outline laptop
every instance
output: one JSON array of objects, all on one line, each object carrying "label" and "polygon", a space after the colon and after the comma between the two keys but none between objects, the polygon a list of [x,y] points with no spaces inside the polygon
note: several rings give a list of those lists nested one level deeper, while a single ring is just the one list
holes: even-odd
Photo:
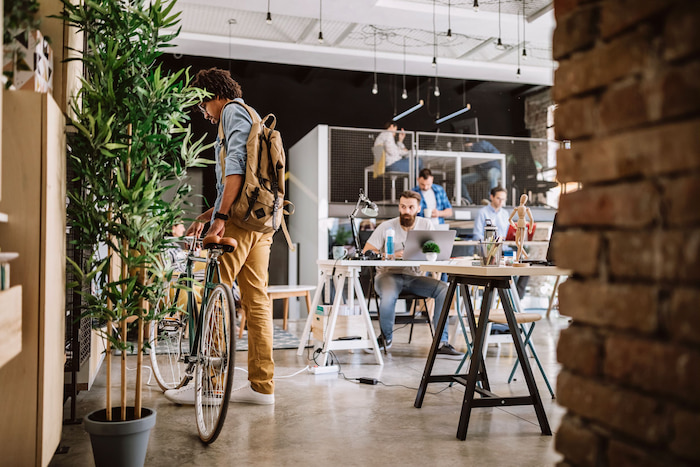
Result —
[{"label": "laptop", "polygon": [[436,260],[449,260],[452,252],[456,231],[454,230],[412,230],[408,231],[404,249],[403,260],[426,260],[425,255],[422,251],[422,246],[426,241],[431,240],[438,244],[440,251]]},{"label": "laptop", "polygon": [[538,265],[555,266],[553,254],[553,241],[557,227],[556,220],[557,214],[555,214],[553,221],[552,228],[549,241],[548,249],[546,255],[546,260],[532,260],[524,259],[522,263],[528,263]]}]

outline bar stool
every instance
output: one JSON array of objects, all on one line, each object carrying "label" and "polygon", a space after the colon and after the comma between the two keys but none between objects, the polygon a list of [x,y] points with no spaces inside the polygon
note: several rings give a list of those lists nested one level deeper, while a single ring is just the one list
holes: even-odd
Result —
[{"label": "bar stool", "polygon": [[[555,398],[553,390],[532,342],[531,338],[536,322],[542,319],[542,315],[535,313],[526,313],[515,313],[515,318],[524,336],[524,346],[529,349],[537,364],[546,385],[552,398]],[[489,321],[486,331],[486,339],[484,343],[485,347],[501,337],[508,340],[502,342],[512,342],[512,337],[510,333],[499,336],[490,335],[492,323],[508,325],[504,311],[501,309],[492,309],[489,314]],[[516,359],[508,379],[508,383],[512,382],[516,370],[520,362]],[[471,352],[468,352],[463,358],[457,370],[459,372]],[[475,318],[479,319],[479,313],[475,309]]]}]

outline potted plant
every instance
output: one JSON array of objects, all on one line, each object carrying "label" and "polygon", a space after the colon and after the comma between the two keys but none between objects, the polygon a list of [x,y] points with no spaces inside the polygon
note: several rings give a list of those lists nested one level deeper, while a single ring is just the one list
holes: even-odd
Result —
[{"label": "potted plant", "polygon": [[[68,224],[75,234],[75,246],[89,253],[83,264],[70,263],[79,280],[69,285],[78,289],[83,299],[82,315],[91,317],[96,328],[102,329],[107,342],[105,407],[84,417],[86,428],[91,434],[96,465],[143,465],[150,430],[155,422],[155,411],[142,407],[141,389],[145,323],[173,310],[157,310],[156,304],[166,296],[172,275],[161,254],[171,246],[165,238],[173,225],[179,223],[190,187],[185,182],[186,168],[203,165],[199,155],[204,148],[201,140],[192,142],[188,111],[205,96],[204,91],[189,86],[189,72],[164,73],[155,60],[177,33],[165,33],[176,29],[179,13],[173,13],[174,0],[93,0],[81,2],[63,0],[64,8],[61,18],[86,36],[84,50],[79,59],[83,66],[82,86],[72,104],[69,118],[68,145],[69,162],[73,180],[79,182],[68,188]],[[135,328],[137,361],[133,402],[127,400],[126,351],[135,346],[127,341],[128,330]],[[120,405],[112,408],[110,348],[121,351]],[[106,434],[115,430],[122,432],[124,442],[107,440]],[[145,441],[134,442],[136,432],[145,433]]]},{"label": "potted plant", "polygon": [[437,258],[439,252],[440,254],[440,249],[438,244],[434,241],[428,240],[422,246],[422,251],[425,255],[428,261],[435,261]]}]

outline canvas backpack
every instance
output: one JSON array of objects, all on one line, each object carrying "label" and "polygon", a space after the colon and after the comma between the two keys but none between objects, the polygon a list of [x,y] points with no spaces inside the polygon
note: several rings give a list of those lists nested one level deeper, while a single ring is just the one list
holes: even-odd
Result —
[{"label": "canvas backpack", "polygon": [[[255,110],[246,104],[238,101],[231,101],[227,105],[234,103],[243,106],[251,117],[252,125],[246,144],[247,158],[245,178],[240,194],[231,207],[229,214],[231,221],[237,226],[246,230],[267,233],[276,232],[281,226],[290,249],[294,250],[284,218],[284,214],[288,215],[294,213],[294,205],[289,201],[284,200],[286,159],[280,132],[275,130],[276,118],[272,113],[261,119]],[[221,120],[218,129],[221,146],[219,157],[222,170],[222,183],[225,173],[226,142]]]}]

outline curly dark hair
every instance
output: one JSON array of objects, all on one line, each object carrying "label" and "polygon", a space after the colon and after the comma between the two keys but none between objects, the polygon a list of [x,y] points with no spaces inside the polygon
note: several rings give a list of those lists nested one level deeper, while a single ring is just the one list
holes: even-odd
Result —
[{"label": "curly dark hair", "polygon": [[[233,79],[228,71],[216,68],[211,68],[204,70],[200,70],[197,74],[192,84],[195,87],[204,89],[215,96],[214,98],[234,99],[242,96],[242,90],[240,84]],[[212,99],[204,99],[207,101]]]}]

